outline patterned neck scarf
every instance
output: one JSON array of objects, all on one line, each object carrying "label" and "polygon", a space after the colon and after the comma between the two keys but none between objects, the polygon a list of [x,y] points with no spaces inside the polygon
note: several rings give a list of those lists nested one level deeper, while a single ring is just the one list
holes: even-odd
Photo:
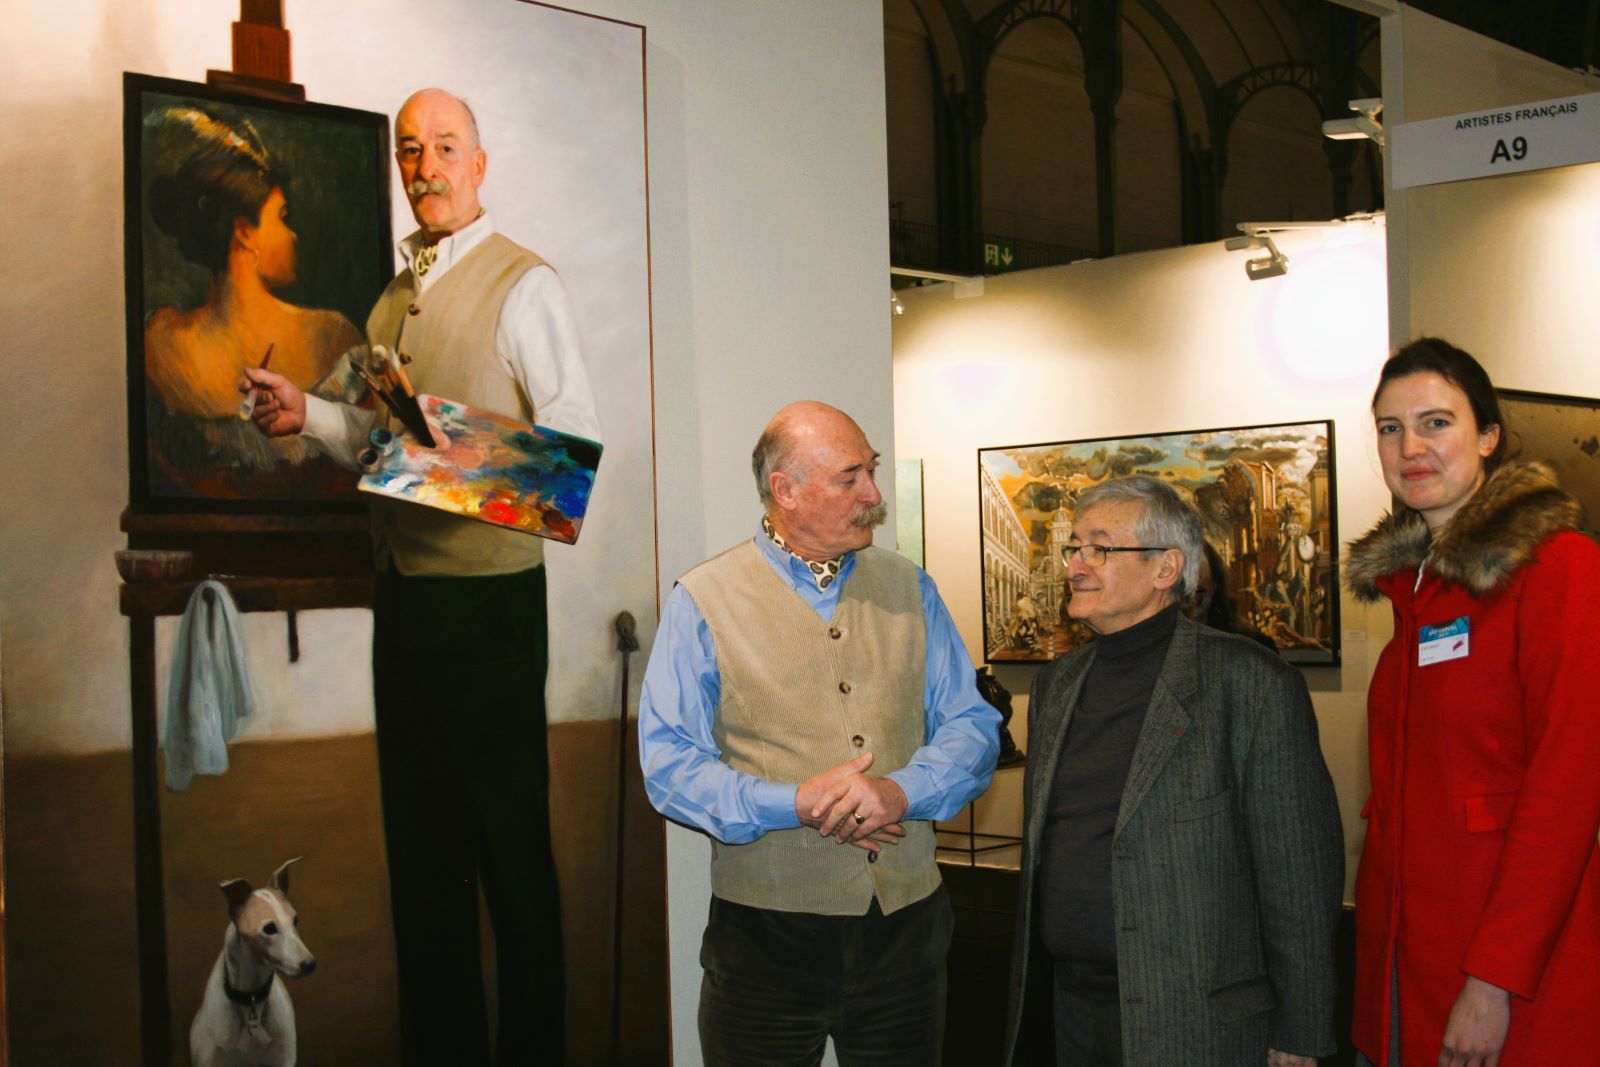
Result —
[{"label": "patterned neck scarf", "polygon": [[414,276],[419,283],[424,278],[436,261],[438,250],[437,245],[421,245],[416,250],[413,261],[413,268]]},{"label": "patterned neck scarf", "polygon": [[827,589],[838,576],[842,562],[842,556],[818,562],[806,560],[793,551],[775,529],[768,517],[763,516],[762,523],[763,532],[775,546],[800,560],[807,568],[819,591]]}]

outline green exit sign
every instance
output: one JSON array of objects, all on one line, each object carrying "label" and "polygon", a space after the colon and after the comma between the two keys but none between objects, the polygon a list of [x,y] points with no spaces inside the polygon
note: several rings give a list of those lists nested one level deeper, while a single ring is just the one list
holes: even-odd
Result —
[{"label": "green exit sign", "polygon": [[1016,258],[1014,245],[1007,243],[990,242],[984,244],[984,266],[999,271],[1004,271],[1016,269]]}]

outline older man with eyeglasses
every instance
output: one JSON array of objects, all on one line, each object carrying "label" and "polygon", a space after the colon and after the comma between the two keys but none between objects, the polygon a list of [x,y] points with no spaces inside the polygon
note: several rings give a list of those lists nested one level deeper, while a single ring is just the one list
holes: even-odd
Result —
[{"label": "older man with eyeglasses", "polygon": [[1151,477],[1103,482],[1078,496],[1071,540],[1063,549],[1072,591],[1069,614],[1095,630],[1095,640],[1039,672],[1031,691],[1021,884],[1005,1062],[1085,1067],[1312,1067],[1335,1050],[1333,941],[1343,892],[1343,841],[1338,810],[1305,683],[1297,671],[1249,640],[1196,625],[1180,613],[1203,559],[1201,516],[1173,488]]}]

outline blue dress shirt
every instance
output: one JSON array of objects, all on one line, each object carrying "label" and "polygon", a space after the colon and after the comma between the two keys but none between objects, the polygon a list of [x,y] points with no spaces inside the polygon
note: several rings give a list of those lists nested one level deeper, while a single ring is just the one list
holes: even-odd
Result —
[{"label": "blue dress shirt", "polygon": [[[647,794],[654,807],[670,818],[702,830],[728,845],[749,843],[769,831],[801,826],[795,805],[798,783],[776,783],[736,770],[725,762],[713,736],[713,720],[721,698],[721,680],[711,633],[697,604],[680,584],[667,599],[645,676],[639,711],[640,752]],[[899,785],[909,801],[904,820],[948,819],[987,788],[997,761],[999,713],[978,695],[972,663],[930,576],[918,570],[925,625],[925,741],[906,766],[886,776]],[[804,563],[760,533],[754,539],[766,562],[824,621],[830,620],[855,566],[855,553],[845,555],[837,579],[820,591]]]}]

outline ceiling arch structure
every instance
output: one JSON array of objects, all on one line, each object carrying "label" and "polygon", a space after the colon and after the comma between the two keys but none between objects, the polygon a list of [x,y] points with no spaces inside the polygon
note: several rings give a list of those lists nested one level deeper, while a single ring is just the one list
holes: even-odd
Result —
[{"label": "ceiling arch structure", "polygon": [[[1083,55],[1082,71],[1059,70],[1056,90],[1041,81],[1040,92],[1086,90],[1094,122],[1092,141],[1076,150],[1095,155],[1093,198],[1097,206],[1096,253],[1105,256],[1122,250],[1123,215],[1142,212],[1132,186],[1167,187],[1161,182],[1131,181],[1150,161],[1119,152],[1119,136],[1149,145],[1128,123],[1153,120],[1148,99],[1140,109],[1120,106],[1127,83],[1123,57],[1130,46],[1153,58],[1175,114],[1159,120],[1173,144],[1174,182],[1183,206],[1164,241],[1172,244],[1216,239],[1239,220],[1224,218],[1224,191],[1237,158],[1270,158],[1266,149],[1239,152],[1254,141],[1325,159],[1333,192],[1327,208],[1374,207],[1376,161],[1370,151],[1344,143],[1323,147],[1319,119],[1343,116],[1348,99],[1376,93],[1375,19],[1317,0],[887,0],[912,5],[922,20],[936,76],[919,90],[937,96],[938,225],[953,232],[939,243],[945,269],[978,270],[985,234],[982,180],[983,131],[990,118],[988,84],[993,62],[1008,38],[1034,20],[1049,20],[1071,31]],[[1287,120],[1287,109],[1254,106],[1261,94],[1285,87],[1310,102]],[[1326,192],[1298,201],[1315,205],[1329,201]],[[891,122],[895,93],[910,87],[890,84]],[[1142,59],[1147,94],[1150,60]]]}]

